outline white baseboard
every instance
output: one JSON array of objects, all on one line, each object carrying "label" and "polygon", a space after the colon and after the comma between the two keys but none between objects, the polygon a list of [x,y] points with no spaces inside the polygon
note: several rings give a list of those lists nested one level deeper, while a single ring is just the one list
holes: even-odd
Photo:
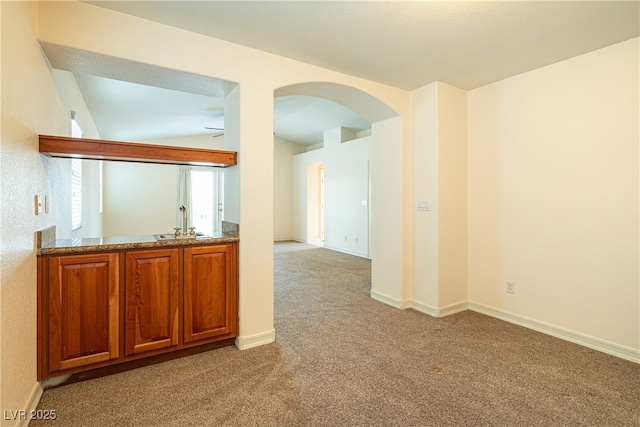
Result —
[{"label": "white baseboard", "polygon": [[531,329],[574,343],[636,363],[640,363],[640,351],[632,348],[613,343],[577,332],[569,330],[515,314],[479,303],[469,302],[469,309],[496,318]]},{"label": "white baseboard", "polygon": [[438,308],[413,300],[411,300],[406,308],[411,308],[415,310],[433,317],[440,317],[440,312]]},{"label": "white baseboard", "polygon": [[468,310],[469,308],[469,301],[462,301],[457,303],[451,304],[447,306],[441,307],[439,310],[439,317],[443,317],[451,315]]},{"label": "white baseboard", "polygon": [[359,252],[353,251],[343,248],[325,245],[327,244],[325,242],[324,248],[327,249],[351,255],[357,256],[363,258],[367,258],[368,260],[368,254],[366,253]]},{"label": "white baseboard", "polygon": [[43,392],[43,389],[40,384],[36,382],[33,387],[29,396],[29,398],[25,404],[24,409],[26,415],[25,419],[16,418],[14,426],[18,427],[27,427],[29,423],[29,414],[36,410]]},{"label": "white baseboard", "polygon": [[464,301],[439,308],[428,305],[415,300],[411,300],[406,308],[411,308],[422,313],[429,315],[433,317],[443,317],[467,310],[468,308],[468,302]]},{"label": "white baseboard", "polygon": [[409,308],[408,302],[403,300],[398,299],[382,293],[376,291],[372,289],[370,292],[370,297],[375,300],[398,309],[404,309]]},{"label": "white baseboard", "polygon": [[440,308],[435,307],[415,300],[401,300],[376,291],[372,289],[370,293],[371,298],[378,301],[399,309],[406,309],[410,308],[433,317],[443,317],[467,310],[469,306],[468,302],[464,301]]},{"label": "white baseboard", "polygon": [[470,310],[490,316],[552,336],[636,363],[640,363],[640,351],[632,348],[613,343],[597,338],[515,314],[479,303],[464,301],[439,308],[413,300],[402,301],[371,289],[370,297],[387,305],[400,309],[410,308],[433,317],[442,317],[465,311]]},{"label": "white baseboard", "polygon": [[275,341],[275,329],[271,329],[273,330],[262,333],[252,335],[248,336],[241,336],[236,338],[235,342],[235,346],[240,350],[244,350],[263,345],[269,344]]}]

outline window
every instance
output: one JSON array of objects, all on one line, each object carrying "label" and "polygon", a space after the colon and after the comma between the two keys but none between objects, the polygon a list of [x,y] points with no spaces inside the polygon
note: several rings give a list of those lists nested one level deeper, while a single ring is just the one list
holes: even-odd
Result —
[{"label": "window", "polygon": [[[82,226],[82,160],[78,159],[71,159],[71,227],[72,231],[79,230]],[[75,118],[75,112],[72,112],[71,127],[71,136],[75,138],[81,138],[83,134],[82,130]]]},{"label": "window", "polygon": [[[221,231],[221,223],[223,215],[222,203],[223,197],[223,170],[211,168],[181,167],[179,171],[179,185],[178,204],[186,207],[188,215],[188,220],[189,226],[196,227],[196,232],[201,232],[207,234]],[[181,213],[177,219],[177,226],[182,227]]]},{"label": "window", "polygon": [[71,159],[71,191],[72,195],[71,199],[72,225],[72,231],[79,230],[82,226],[82,161],[79,159]]},{"label": "window", "polygon": [[98,167],[99,187],[99,214],[103,214],[103,162],[101,159],[98,163]]}]

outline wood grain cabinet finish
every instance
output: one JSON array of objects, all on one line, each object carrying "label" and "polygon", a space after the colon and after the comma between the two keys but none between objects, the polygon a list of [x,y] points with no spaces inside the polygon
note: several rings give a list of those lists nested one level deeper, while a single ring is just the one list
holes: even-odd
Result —
[{"label": "wood grain cabinet finish", "polygon": [[185,343],[211,338],[223,335],[235,335],[237,331],[237,280],[236,247],[232,245],[221,245],[185,248],[184,253],[184,339]]},{"label": "wood grain cabinet finish", "polygon": [[164,248],[141,250],[123,250],[106,253],[38,256],[38,380],[131,362],[134,366],[140,366],[141,359],[193,352],[208,346],[232,345],[238,331],[238,243]]},{"label": "wood grain cabinet finish", "polygon": [[49,264],[49,296],[48,301],[49,327],[48,347],[49,367],[51,371],[63,370],[110,360],[119,357],[119,266],[117,254],[84,255],[51,257]]},{"label": "wood grain cabinet finish", "polygon": [[77,158],[99,160],[120,160],[136,162],[184,165],[226,167],[237,165],[237,153],[232,151],[203,149],[161,145],[145,144],[130,142],[101,140],[61,136],[39,135],[39,151],[47,156],[63,158]]},{"label": "wood grain cabinet finish", "polygon": [[129,355],[179,345],[179,315],[178,311],[180,286],[179,249],[164,249],[130,252],[126,253],[126,279],[125,283],[126,295],[126,326],[125,330],[126,340],[126,355]]}]

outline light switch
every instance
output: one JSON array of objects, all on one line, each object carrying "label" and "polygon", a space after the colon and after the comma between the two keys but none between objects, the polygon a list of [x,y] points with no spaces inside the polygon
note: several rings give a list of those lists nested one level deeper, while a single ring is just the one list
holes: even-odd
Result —
[{"label": "light switch", "polygon": [[36,215],[40,215],[42,211],[42,199],[40,195],[35,195],[34,200],[35,198],[35,213]]}]

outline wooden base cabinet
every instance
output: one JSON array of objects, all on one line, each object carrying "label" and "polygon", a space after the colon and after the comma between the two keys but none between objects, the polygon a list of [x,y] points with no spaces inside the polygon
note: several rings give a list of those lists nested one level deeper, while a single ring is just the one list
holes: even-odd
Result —
[{"label": "wooden base cabinet", "polygon": [[223,341],[231,342],[238,332],[238,290],[237,243],[215,245],[178,247],[85,254],[38,256],[38,380],[134,361],[138,366],[141,359]]},{"label": "wooden base cabinet", "polygon": [[184,342],[191,342],[231,334],[237,329],[237,286],[228,286],[233,283],[237,274],[236,255],[232,247],[227,245],[216,246],[185,248],[184,254]]},{"label": "wooden base cabinet", "polygon": [[135,251],[126,253],[126,279],[125,283],[126,295],[126,327],[125,331],[126,339],[126,355],[136,354],[148,351],[179,345],[179,310],[178,312],[180,285],[179,249]]},{"label": "wooden base cabinet", "polygon": [[116,359],[119,355],[119,266],[117,253],[52,257],[49,262],[48,313],[49,344],[48,348],[49,370],[56,371],[70,369]]}]

